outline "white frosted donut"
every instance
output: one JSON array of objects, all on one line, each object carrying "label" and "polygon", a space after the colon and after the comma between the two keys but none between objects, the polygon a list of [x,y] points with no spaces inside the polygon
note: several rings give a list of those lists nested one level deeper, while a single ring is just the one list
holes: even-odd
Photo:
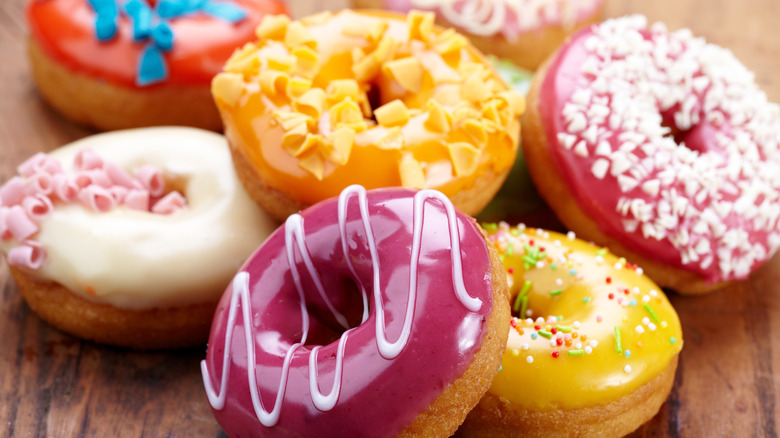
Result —
[{"label": "white frosted donut", "polygon": [[[73,172],[74,159],[78,151],[89,148],[105,160],[130,171],[143,165],[152,165],[161,170],[165,178],[182,189],[188,208],[171,215],[156,214],[119,207],[106,212],[91,211],[76,203],[55,206],[50,215],[40,221],[40,230],[34,238],[45,249],[46,259],[36,275],[61,284],[86,298],[125,308],[136,309],[192,304],[216,299],[244,260],[276,226],[248,197],[235,175],[229,153],[223,136],[198,129],[166,127],[112,132],[89,137],[53,151],[49,155],[60,162],[65,172]],[[1,242],[5,251],[15,242],[11,240]]]}]

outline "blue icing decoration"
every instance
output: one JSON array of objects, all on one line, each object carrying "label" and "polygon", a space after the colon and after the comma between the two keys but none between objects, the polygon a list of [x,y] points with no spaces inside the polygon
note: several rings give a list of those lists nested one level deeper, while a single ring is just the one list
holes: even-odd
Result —
[{"label": "blue icing decoration", "polygon": [[235,4],[227,2],[214,2],[208,1],[203,7],[203,12],[218,18],[234,23],[238,22],[246,18],[247,14],[245,10]]},{"label": "blue icing decoration", "polygon": [[134,42],[147,41],[138,61],[136,84],[143,87],[167,79],[168,71],[163,52],[173,49],[175,37],[171,28],[166,20],[180,17],[199,12],[233,23],[243,20],[248,14],[242,7],[228,0],[223,1],[203,0],[160,0],[153,11],[146,0],[128,0],[123,2],[123,7],[118,9],[117,2],[122,0],[87,0],[96,13],[95,22],[95,33],[98,40],[107,41],[113,38],[118,30],[117,23],[120,13],[129,17],[131,22]]},{"label": "blue icing decoration", "polygon": [[161,50],[152,43],[148,43],[144,48],[141,53],[138,65],[138,76],[135,82],[140,86],[144,86],[163,81],[167,76],[167,68]]},{"label": "blue icing decoration", "polygon": [[166,22],[160,22],[154,29],[152,32],[152,38],[156,46],[160,49],[164,51],[168,51],[172,49],[174,40],[173,32]]}]

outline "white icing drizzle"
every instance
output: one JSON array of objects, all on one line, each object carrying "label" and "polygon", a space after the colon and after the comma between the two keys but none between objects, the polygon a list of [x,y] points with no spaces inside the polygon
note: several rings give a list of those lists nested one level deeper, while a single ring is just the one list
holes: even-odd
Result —
[{"label": "white icing drizzle", "polygon": [[[295,250],[296,246],[308,272],[329,309],[344,327],[348,327],[346,320],[333,306],[327,298],[320,278],[309,254],[305,239],[303,216],[292,214],[285,223],[285,244],[287,259],[299,296],[302,321],[302,339],[290,347],[285,356],[273,409],[269,411],[264,407],[257,388],[257,379],[254,367],[256,355],[252,332],[252,315],[249,285],[249,272],[239,271],[234,278],[226,330],[219,393],[214,389],[206,361],[200,362],[204,386],[211,406],[217,410],[223,409],[226,403],[232,339],[239,304],[242,308],[242,319],[246,343],[247,375],[254,410],[259,421],[266,427],[272,427],[278,422],[289,375],[289,369],[293,354],[307,341],[309,327],[309,317],[300,276],[295,261]],[[465,288],[456,212],[448,198],[436,190],[422,190],[415,194],[413,216],[413,243],[410,261],[410,279],[406,312],[401,334],[395,342],[387,340],[384,319],[384,308],[381,296],[379,257],[369,215],[366,191],[362,186],[354,185],[343,190],[338,201],[338,216],[340,236],[345,259],[363,294],[364,308],[362,323],[368,319],[367,293],[357,275],[348,253],[346,228],[348,199],[353,195],[358,196],[361,219],[373,265],[373,296],[377,314],[376,331],[377,347],[382,357],[389,360],[398,356],[407,344],[411,334],[411,325],[414,315],[417,292],[417,271],[422,235],[424,203],[429,200],[437,200],[444,206],[448,221],[453,284],[457,298],[469,311],[476,312],[482,307],[481,299],[470,296]],[[332,387],[326,395],[321,392],[317,374],[317,357],[321,346],[314,346],[309,354],[309,383],[312,402],[317,409],[328,411],[334,408],[341,392],[344,356],[348,335],[353,329],[348,329],[340,336],[336,357],[335,375]]]},{"label": "white icing drizzle", "polygon": [[472,34],[484,36],[491,36],[507,30],[511,26],[517,34],[540,28],[547,24],[570,26],[575,25],[580,17],[591,14],[602,1],[599,0],[443,0],[411,0],[412,6],[416,8],[429,9],[438,9],[446,20]]}]

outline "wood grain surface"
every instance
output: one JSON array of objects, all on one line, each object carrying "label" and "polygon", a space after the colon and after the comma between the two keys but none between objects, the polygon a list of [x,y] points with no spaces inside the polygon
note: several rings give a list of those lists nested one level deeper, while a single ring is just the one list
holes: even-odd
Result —
[{"label": "wood grain surface", "polygon": [[[47,326],[32,313],[21,298],[3,262],[0,273],[0,437],[207,437],[224,436],[212,417],[200,380],[199,362],[205,352],[203,348],[169,353],[140,353],[96,345],[67,336]],[[775,257],[746,281],[703,297],[686,298],[670,294],[683,325],[685,343],[672,393],[659,414],[631,436],[642,437],[774,437],[778,436],[780,369],[780,257]],[[652,21],[663,20],[671,30],[688,26],[696,34],[730,49],[752,70],[771,101],[780,101],[780,0],[608,0],[607,16],[644,12]],[[23,0],[1,0],[0,5],[0,182],[9,179],[17,164],[37,151],[47,151],[91,133],[69,123],[47,107],[40,99],[30,78],[25,51],[26,30],[23,14]],[[345,6],[345,0],[290,1],[295,17],[323,9],[335,10]]]}]

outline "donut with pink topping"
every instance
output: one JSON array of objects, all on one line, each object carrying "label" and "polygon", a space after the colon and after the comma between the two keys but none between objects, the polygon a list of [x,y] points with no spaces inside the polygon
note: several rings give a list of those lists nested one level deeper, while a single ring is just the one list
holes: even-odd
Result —
[{"label": "donut with pink topping", "polygon": [[509,322],[508,288],[495,248],[486,244],[485,234],[472,218],[461,214],[440,191],[393,188],[367,191],[360,186],[349,186],[336,198],[331,198],[292,216],[249,258],[223,296],[214,319],[206,358],[201,364],[207,396],[219,424],[229,436],[254,437],[295,436],[344,436],[375,437],[452,435],[489,386],[498,371]]},{"label": "donut with pink topping", "polygon": [[523,119],[523,149],[536,185],[563,223],[586,240],[592,240],[638,262],[658,284],[688,294],[709,292],[728,282],[746,278],[773,255],[780,244],[780,106],[769,102],[750,73],[729,51],[694,37],[689,30],[670,32],[660,22],[648,27],[644,16],[632,16],[607,21],[576,34],[537,74],[529,96],[529,110]]},{"label": "donut with pink topping", "polygon": [[146,349],[181,347],[205,343],[211,319],[222,291],[242,262],[270,233],[276,224],[250,200],[236,176],[224,137],[204,130],[170,127],[120,131],[92,136],[45,154],[40,152],[18,166],[18,174],[0,187],[0,249],[23,296],[38,316],[65,332],[102,343]]},{"label": "donut with pink topping", "polygon": [[471,43],[483,52],[510,60],[522,68],[534,70],[573,32],[598,20],[602,14],[605,6],[605,0],[353,0],[352,3],[358,8],[382,8],[404,13],[413,10],[435,11],[438,19],[443,25],[456,27],[459,31],[469,36]]}]

